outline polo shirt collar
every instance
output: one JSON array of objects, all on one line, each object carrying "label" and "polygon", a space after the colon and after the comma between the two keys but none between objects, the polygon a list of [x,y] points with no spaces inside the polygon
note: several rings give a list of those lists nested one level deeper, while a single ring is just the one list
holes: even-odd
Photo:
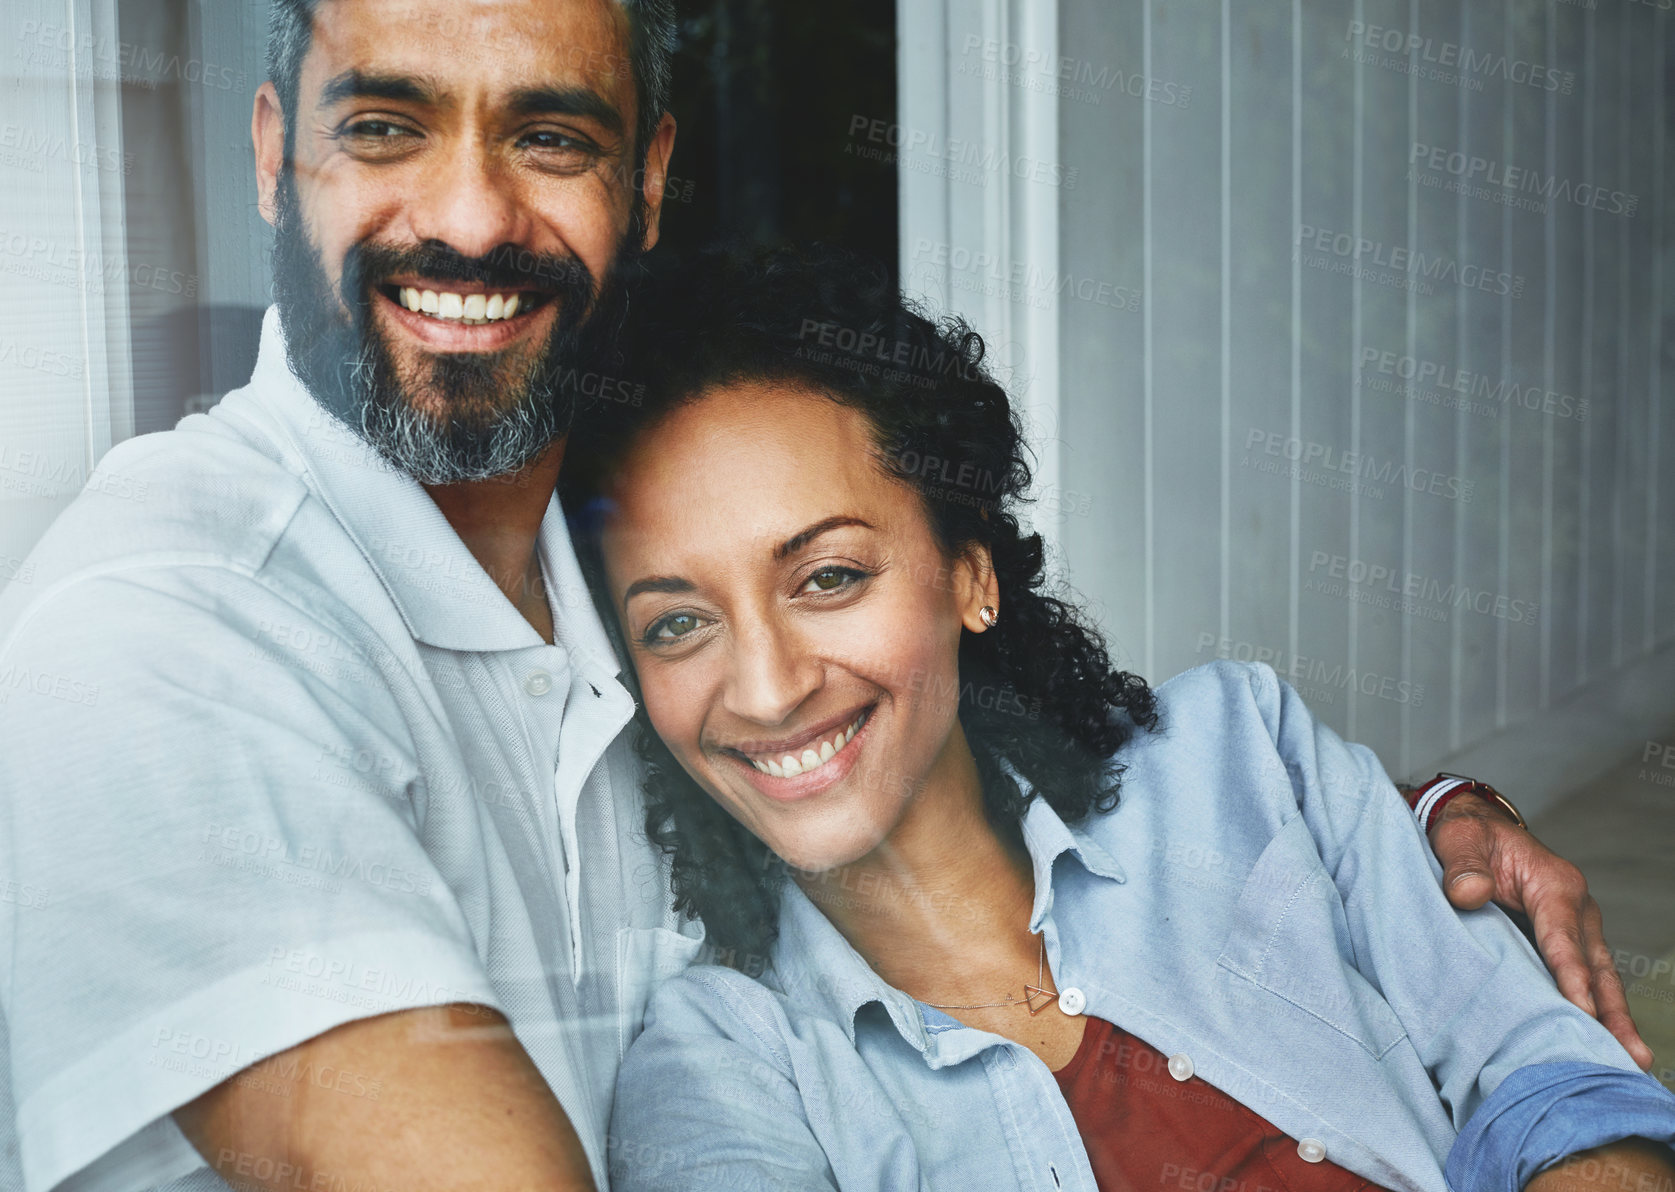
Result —
[{"label": "polo shirt collar", "polygon": [[[409,475],[392,467],[352,429],[325,410],[290,369],[277,307],[265,313],[256,369],[248,386],[227,396],[211,413],[220,419],[254,424],[281,449],[285,464],[321,498],[378,575],[415,639],[442,650],[494,652],[544,646],[542,639],[482,568],[423,487]],[[556,642],[580,657],[594,659],[614,676],[620,668],[584,583],[556,493],[550,497],[537,542],[554,608]]]}]

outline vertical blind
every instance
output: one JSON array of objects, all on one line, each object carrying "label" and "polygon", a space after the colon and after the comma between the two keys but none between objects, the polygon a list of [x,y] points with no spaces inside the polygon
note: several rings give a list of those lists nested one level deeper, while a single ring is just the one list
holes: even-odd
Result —
[{"label": "vertical blind", "polygon": [[[1156,680],[1215,657],[1270,660],[1334,727],[1373,746],[1398,774],[1482,740],[1649,656],[1675,636],[1675,280],[1669,188],[1672,17],[1666,0],[1298,0],[1261,3],[1063,0],[1053,82],[1060,100],[1060,152],[1077,185],[1061,189],[1059,303],[1062,351],[1059,452],[1066,491],[1060,531],[1071,582],[1092,601],[1126,662]],[[1106,289],[1137,293],[1134,303],[1099,302]]]}]

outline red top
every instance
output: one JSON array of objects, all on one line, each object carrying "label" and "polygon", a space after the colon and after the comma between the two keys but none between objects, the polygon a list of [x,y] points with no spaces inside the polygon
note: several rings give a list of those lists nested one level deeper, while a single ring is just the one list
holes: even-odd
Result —
[{"label": "red top", "polygon": [[1170,1075],[1167,1057],[1141,1040],[1103,1020],[1090,1016],[1078,1051],[1068,1065],[1055,1074],[1083,1140],[1100,1192],[1377,1192],[1377,1186],[1327,1160],[1307,1162],[1299,1154],[1299,1140],[1289,1137],[1246,1107],[1196,1076],[1182,1082]]}]

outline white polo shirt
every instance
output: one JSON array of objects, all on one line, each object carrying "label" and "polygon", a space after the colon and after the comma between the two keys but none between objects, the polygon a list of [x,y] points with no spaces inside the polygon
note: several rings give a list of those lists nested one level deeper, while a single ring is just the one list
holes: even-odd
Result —
[{"label": "white polo shirt", "polygon": [[[636,765],[625,733],[633,705],[581,576],[556,497],[542,522],[539,547],[558,638],[548,646],[483,571],[422,488],[323,411],[288,369],[276,311],[268,311],[254,379],[210,412],[115,447],[0,600],[0,1189],[221,1187],[172,1123],[169,1112],[232,1075],[277,1086],[291,1075],[273,1055],[349,1020],[424,1005],[474,1001],[503,1011],[570,1116],[605,1187],[606,1131],[616,1070],[654,982],[688,963],[699,943],[677,932],[663,862],[644,837]],[[378,1098],[378,1073],[304,1072],[299,1077],[347,1098]]]}]

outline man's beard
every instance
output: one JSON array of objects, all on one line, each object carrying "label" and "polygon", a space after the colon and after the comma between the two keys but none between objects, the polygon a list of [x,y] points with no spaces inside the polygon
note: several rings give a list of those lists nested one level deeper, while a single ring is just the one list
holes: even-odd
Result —
[{"label": "man's beard", "polygon": [[[361,242],[346,253],[340,286],[334,290],[304,225],[292,170],[284,170],[276,198],[274,289],[292,370],[321,405],[352,428],[394,467],[431,486],[481,480],[512,474],[531,464],[570,429],[578,394],[619,335],[625,311],[623,272],[638,255],[638,217],[597,291],[585,266],[575,258],[502,246],[482,258],[468,258],[436,242],[406,249]],[[532,357],[520,362],[517,346],[501,352],[428,354],[416,368],[401,368],[373,314],[374,287],[402,274],[485,286],[495,292],[539,290],[558,306],[552,332]],[[441,408],[432,413],[419,405],[426,395]]]}]

